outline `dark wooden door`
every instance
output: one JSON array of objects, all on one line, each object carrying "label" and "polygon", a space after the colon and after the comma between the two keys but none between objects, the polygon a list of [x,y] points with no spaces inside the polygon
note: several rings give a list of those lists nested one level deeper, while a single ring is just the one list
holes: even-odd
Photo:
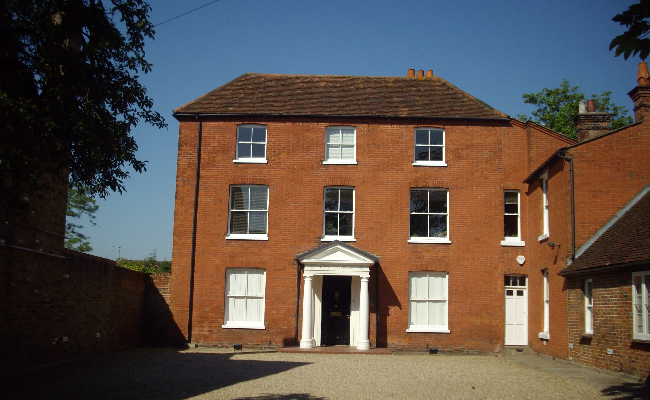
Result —
[{"label": "dark wooden door", "polygon": [[350,313],[351,291],[351,277],[341,276],[323,276],[322,301],[322,319],[321,330],[322,334],[321,341],[323,345],[350,345]]}]

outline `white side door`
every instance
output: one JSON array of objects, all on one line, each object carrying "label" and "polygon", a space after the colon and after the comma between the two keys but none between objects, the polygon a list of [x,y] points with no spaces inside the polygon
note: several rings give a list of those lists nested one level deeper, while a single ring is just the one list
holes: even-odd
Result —
[{"label": "white side door", "polygon": [[[523,281],[524,285],[518,286],[505,286],[505,345],[527,345],[527,289],[525,285],[525,281]],[[518,277],[513,277],[513,283],[517,284],[518,282],[514,280]]]}]

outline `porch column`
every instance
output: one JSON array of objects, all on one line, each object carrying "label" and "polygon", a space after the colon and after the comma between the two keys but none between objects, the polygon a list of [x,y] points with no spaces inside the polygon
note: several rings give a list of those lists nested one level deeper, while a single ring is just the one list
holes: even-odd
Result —
[{"label": "porch column", "polygon": [[357,347],[358,350],[370,350],[369,333],[369,292],[368,287],[369,277],[365,277],[361,276],[360,300],[359,315],[360,320],[359,325],[359,337]]},{"label": "porch column", "polygon": [[300,348],[313,348],[314,344],[313,340],[312,325],[313,316],[312,315],[312,299],[313,295],[312,290],[312,275],[305,275],[304,278],[303,312],[302,329],[302,338],[300,342]]}]

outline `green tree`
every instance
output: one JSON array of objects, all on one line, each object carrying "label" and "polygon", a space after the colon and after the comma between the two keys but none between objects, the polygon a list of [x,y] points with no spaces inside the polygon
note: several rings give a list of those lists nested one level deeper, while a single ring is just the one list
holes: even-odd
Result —
[{"label": "green tree", "polygon": [[144,39],[154,37],[153,25],[148,21],[149,5],[142,0],[0,0],[0,161],[0,214],[24,205],[24,193],[40,196],[53,189],[69,175],[69,183],[83,193],[104,198],[110,191],[122,193],[130,169],[141,172],[146,170],[146,162],[136,159],[137,145],[130,131],[141,121],[162,128],[166,126],[163,117],[152,109],[153,103],[138,80],[140,73],[148,73],[152,66],[145,60]]},{"label": "green tree", "polygon": [[[571,86],[566,78],[557,89],[544,89],[538,93],[523,94],[524,103],[533,105],[538,108],[532,112],[532,118],[525,115],[517,115],[518,119],[525,121],[529,120],[544,125],[548,128],[572,138],[577,138],[573,119],[578,112],[580,102],[586,100],[586,96],[581,92],[577,86]],[[610,98],[611,90],[598,95],[593,94],[590,98],[595,101],[596,109],[601,112],[608,112],[612,114],[610,122],[610,129],[616,129],[633,123],[632,117],[628,116],[626,108],[612,103]]]},{"label": "green tree", "polygon": [[156,250],[154,249],[150,255],[143,260],[130,260],[123,258],[118,258],[115,263],[120,267],[133,270],[144,274],[154,273],[171,272],[171,262],[166,260],[162,261],[158,261],[156,258]]},{"label": "green tree", "polygon": [[646,37],[650,29],[650,24],[647,22],[650,17],[650,0],[642,0],[637,4],[633,4],[624,12],[615,16],[612,20],[627,27],[627,31],[613,39],[609,46],[609,50],[615,49],[615,56],[623,55],[626,60],[631,56],[639,55],[642,60],[645,60],[650,52],[650,39]]},{"label": "green tree", "polygon": [[92,251],[88,238],[79,231],[83,226],[71,220],[77,221],[85,214],[89,219],[92,226],[97,225],[94,221],[95,217],[95,213],[99,207],[96,203],[94,199],[73,188],[69,188],[68,192],[66,229],[65,232],[65,247],[69,249],[87,253]]}]

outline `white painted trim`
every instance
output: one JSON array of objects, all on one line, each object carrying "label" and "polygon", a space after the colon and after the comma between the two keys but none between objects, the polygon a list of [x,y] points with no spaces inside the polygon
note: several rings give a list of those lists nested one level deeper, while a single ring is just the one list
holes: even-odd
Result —
[{"label": "white painted trim", "polygon": [[547,332],[541,332],[538,334],[538,338],[545,340],[550,340],[550,334]]},{"label": "white painted trim", "polygon": [[321,275],[336,276],[349,276],[370,277],[370,270],[369,266],[349,266],[327,265],[305,265],[304,270],[304,275],[309,276]]},{"label": "white painted trim", "polygon": [[435,333],[450,333],[450,330],[447,329],[431,328],[425,326],[423,327],[413,326],[405,330],[408,333],[426,332]]},{"label": "white painted trim", "polygon": [[416,161],[411,165],[416,166],[437,167],[447,167],[448,165],[446,162],[442,161]]},{"label": "white painted trim", "polygon": [[433,238],[415,237],[411,237],[408,241],[408,243],[417,243],[430,244],[434,243],[443,244],[449,244],[452,242],[447,238]]},{"label": "white painted trim", "polygon": [[520,240],[503,240],[502,242],[501,240],[501,245],[507,247],[523,247],[525,246],[525,242]]},{"label": "white painted trim", "polygon": [[327,160],[323,161],[323,165],[356,165],[359,163],[355,160],[348,160],[345,159],[341,160]]},{"label": "white painted trim", "polygon": [[223,330],[224,329],[250,329],[261,330],[265,330],[265,326],[263,325],[252,324],[248,322],[243,323],[231,322],[226,323],[228,324],[222,325]]},{"label": "white painted trim", "polygon": [[326,236],[321,239],[322,242],[330,242],[338,240],[338,241],[345,242],[356,242],[356,239],[352,236]]},{"label": "white painted trim", "polygon": [[[642,198],[650,191],[650,183],[640,192],[625,206],[606,224],[597,232],[582,246],[576,251],[575,259],[577,259],[585,251],[598,239],[615,223],[631,208]],[[567,267],[571,262],[570,258],[567,263]]]},{"label": "white painted trim", "polygon": [[268,235],[260,234],[231,234],[227,236],[226,237],[227,240],[248,240],[263,241],[267,241],[269,240]]},{"label": "white painted trim", "polygon": [[546,234],[544,234],[538,237],[538,241],[540,241],[540,242],[546,239],[548,239],[549,236]]},{"label": "white painted trim", "polygon": [[265,164],[269,163],[267,159],[257,158],[243,158],[241,159],[235,159],[234,158],[233,163],[241,163],[246,164],[244,163],[257,164]]}]

